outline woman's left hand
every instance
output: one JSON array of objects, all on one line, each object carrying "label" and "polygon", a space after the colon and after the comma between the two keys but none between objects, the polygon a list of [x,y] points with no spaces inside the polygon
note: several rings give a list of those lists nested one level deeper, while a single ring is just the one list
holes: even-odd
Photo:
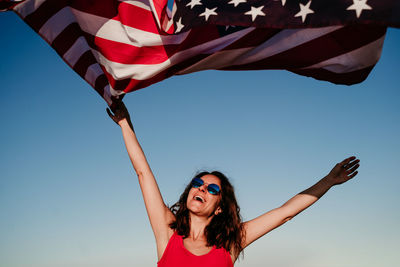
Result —
[{"label": "woman's left hand", "polygon": [[356,176],[358,173],[357,168],[358,170],[360,160],[358,159],[354,156],[352,156],[335,165],[335,166],[326,177],[332,184],[333,185],[341,184],[348,181],[349,180]]}]

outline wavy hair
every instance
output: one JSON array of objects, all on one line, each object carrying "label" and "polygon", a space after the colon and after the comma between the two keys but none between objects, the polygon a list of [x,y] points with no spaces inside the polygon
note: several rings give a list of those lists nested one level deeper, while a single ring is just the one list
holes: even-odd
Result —
[{"label": "wavy hair", "polygon": [[[194,178],[200,178],[208,174],[213,175],[220,179],[221,187],[221,197],[219,205],[222,211],[217,215],[215,215],[205,229],[205,234],[207,241],[207,246],[216,246],[218,249],[222,247],[228,251],[238,255],[242,252],[243,248],[242,244],[243,240],[244,232],[239,206],[236,199],[233,186],[225,175],[218,171],[207,172],[207,170],[196,174]],[[190,222],[189,211],[187,207],[187,200],[190,189],[192,188],[191,183],[189,183],[180,197],[178,202],[173,205],[170,209],[175,216],[175,221],[170,224],[169,226],[185,238],[189,236],[190,230]]]}]

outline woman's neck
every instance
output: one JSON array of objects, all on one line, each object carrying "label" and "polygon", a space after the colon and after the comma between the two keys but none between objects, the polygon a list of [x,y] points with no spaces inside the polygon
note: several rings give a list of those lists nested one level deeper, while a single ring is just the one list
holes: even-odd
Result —
[{"label": "woman's neck", "polygon": [[194,240],[202,239],[206,239],[204,233],[205,229],[212,219],[212,217],[201,217],[197,216],[194,214],[190,214],[190,231],[189,238],[193,239]]}]

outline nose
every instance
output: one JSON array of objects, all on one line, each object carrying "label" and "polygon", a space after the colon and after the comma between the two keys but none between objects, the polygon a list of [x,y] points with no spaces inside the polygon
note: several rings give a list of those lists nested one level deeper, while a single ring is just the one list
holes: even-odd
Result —
[{"label": "nose", "polygon": [[198,188],[200,191],[205,192],[206,189],[206,185],[204,184],[199,187]]}]

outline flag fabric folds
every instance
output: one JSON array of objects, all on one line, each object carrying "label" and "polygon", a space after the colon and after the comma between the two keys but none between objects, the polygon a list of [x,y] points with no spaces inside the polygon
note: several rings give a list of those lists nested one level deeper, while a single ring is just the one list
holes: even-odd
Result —
[{"label": "flag fabric folds", "polygon": [[1,8],[11,8],[44,39],[49,43],[69,66],[92,86],[110,105],[126,93],[145,87],[174,75],[180,75],[208,69],[230,70],[284,69],[303,75],[340,84],[354,84],[364,80],[379,59],[387,26],[399,27],[399,15],[400,5],[394,0],[246,0],[177,0],[170,12],[167,6],[167,0],[85,0],[26,0],[19,3],[1,0]]}]

